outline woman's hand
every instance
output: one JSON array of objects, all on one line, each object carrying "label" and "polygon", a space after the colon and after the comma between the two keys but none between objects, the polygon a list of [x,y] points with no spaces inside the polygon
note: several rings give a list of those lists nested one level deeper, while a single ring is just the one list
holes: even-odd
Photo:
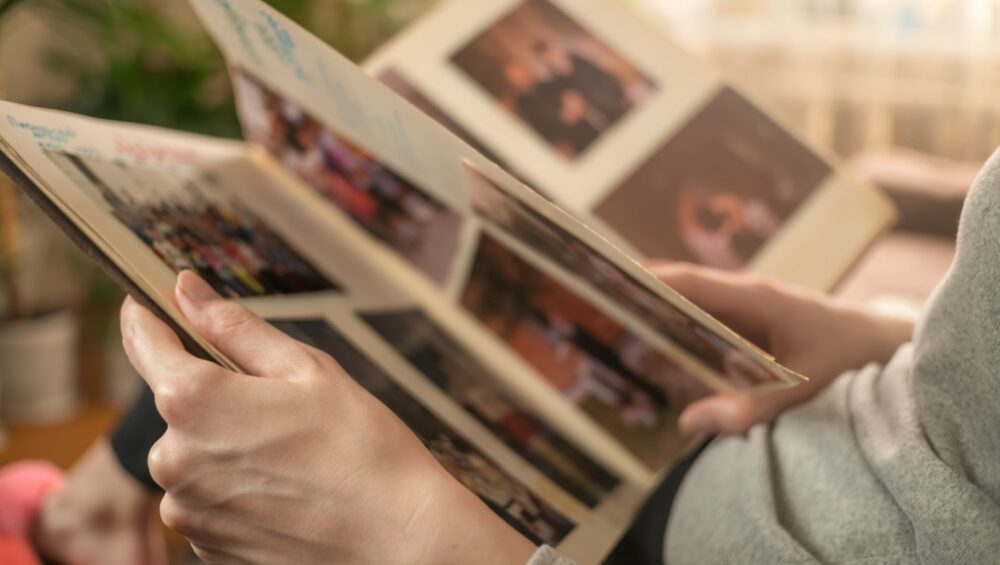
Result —
[{"label": "woman's hand", "polygon": [[767,280],[755,275],[729,273],[685,264],[671,263],[650,266],[651,271],[672,288],[715,317],[775,356],[778,362],[808,377],[810,382],[790,389],[766,392],[729,393],[712,396],[690,405],[682,415],[680,425],[685,432],[707,434],[743,434],[756,423],[772,421],[784,410],[807,401],[843,372],[860,368],[871,362],[885,363],[900,345],[909,340],[913,331],[913,321],[883,316],[857,306],[838,302],[827,296]]},{"label": "woman's hand", "polygon": [[158,408],[169,428],[150,454],[150,472],[166,492],[160,508],[164,523],[187,537],[198,555],[208,562],[285,563],[504,563],[526,561],[535,548],[490,511],[482,502],[447,474],[413,434],[392,413],[356,383],[325,353],[297,342],[234,303],[222,299],[195,274],[187,272],[180,275],[175,299],[197,332],[254,376],[239,375],[189,355],[166,325],[130,299],[122,308],[122,323],[126,352],[155,393]]},{"label": "woman's hand", "polygon": [[124,471],[106,439],[94,444],[69,473],[63,487],[47,496],[43,503],[33,529],[34,543],[46,558],[67,565],[156,565],[166,563],[166,559],[160,523],[156,518],[155,510],[159,497],[150,492]]}]

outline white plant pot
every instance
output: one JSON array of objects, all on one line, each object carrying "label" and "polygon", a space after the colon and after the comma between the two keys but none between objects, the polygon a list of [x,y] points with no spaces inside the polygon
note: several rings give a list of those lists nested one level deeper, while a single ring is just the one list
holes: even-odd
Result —
[{"label": "white plant pot", "polygon": [[75,315],[69,311],[61,311],[36,318],[0,323],[0,386],[2,390],[0,397],[0,414],[6,422],[21,424],[52,424],[67,420],[76,414],[79,406],[78,393],[78,347],[79,327]]}]

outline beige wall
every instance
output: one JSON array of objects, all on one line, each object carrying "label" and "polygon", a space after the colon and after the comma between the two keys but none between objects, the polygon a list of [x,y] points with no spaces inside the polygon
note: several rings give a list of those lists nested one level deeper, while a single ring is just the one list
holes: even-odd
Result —
[{"label": "beige wall", "polygon": [[[85,260],[54,225],[22,195],[18,195],[19,213],[20,267],[19,284],[28,309],[36,311],[50,309],[75,302],[82,293],[86,279]],[[12,101],[38,104],[55,103],[71,95],[71,85],[54,77],[43,69],[42,60],[46,47],[59,40],[44,22],[23,12],[13,14],[0,29],[0,98]],[[0,287],[0,318],[4,315],[5,302],[2,287]]]},{"label": "beige wall", "polygon": [[71,94],[71,86],[67,81],[54,77],[44,69],[44,55],[47,48],[57,44],[60,40],[58,34],[54,33],[46,23],[39,18],[20,10],[12,14],[0,27],[0,95],[7,100],[45,104],[63,100]]}]

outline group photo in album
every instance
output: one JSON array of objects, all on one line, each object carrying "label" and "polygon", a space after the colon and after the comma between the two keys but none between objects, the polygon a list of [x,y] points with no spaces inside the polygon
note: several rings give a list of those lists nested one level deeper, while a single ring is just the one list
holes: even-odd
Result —
[{"label": "group photo in album", "polygon": [[618,479],[574,446],[557,431],[522,407],[504,390],[487,368],[424,313],[413,311],[362,313],[363,320],[435,386],[456,402],[512,449],[531,463],[561,488],[589,507],[596,507],[619,483]]},{"label": "group photo in album", "polygon": [[578,159],[606,132],[657,91],[659,86],[549,0],[529,0],[519,5],[454,54],[452,62],[464,72],[508,111],[548,142],[553,150],[568,160]]},{"label": "group photo in album", "polygon": [[665,338],[684,347],[701,362],[724,378],[727,384],[737,389],[779,382],[744,352],[705,328],[703,324],[658,296],[620,267],[615,265],[599,252],[554,222],[527,206],[505,191],[477,169],[471,166],[473,209],[476,216],[509,235],[564,269],[566,273],[598,289],[618,306],[638,318]]},{"label": "group photo in album", "polygon": [[[520,563],[526,565],[652,565],[694,563],[988,563],[1000,533],[1000,468],[981,446],[995,444],[987,402],[995,388],[994,251],[996,174],[980,175],[939,156],[917,164],[912,149],[850,154],[846,147],[937,129],[896,121],[888,91],[906,83],[908,113],[950,86],[847,74],[869,43],[841,29],[861,9],[849,2],[788,3],[639,0],[301,0],[232,0],[57,2],[37,14],[29,1],[0,0],[0,112],[0,564],[187,565],[194,563]],[[36,80],[20,60],[21,40],[3,41],[7,29],[56,31],[78,17],[91,23],[56,35],[72,52],[46,55],[74,100],[19,95]],[[892,57],[910,35],[880,30],[878,72],[916,72]],[[73,268],[34,272],[62,260],[64,250],[36,251],[51,240],[69,248]],[[64,364],[77,374],[59,394],[45,392]],[[76,56],[98,57],[104,48],[114,56],[84,73]],[[934,18],[912,24],[966,21],[939,4]],[[996,119],[953,111],[985,132]],[[954,95],[964,109],[996,97]],[[925,219],[943,243],[913,230]],[[975,59],[962,69],[988,69],[997,61]],[[728,75],[745,63],[749,84]],[[1000,8],[975,20],[1000,22]],[[64,285],[69,306],[52,299]],[[935,133],[934,144],[963,137]]]},{"label": "group photo in album", "polygon": [[659,467],[684,446],[675,426],[677,413],[688,403],[707,392],[705,386],[689,376],[654,347],[562,284],[519,257],[497,240],[483,233],[461,303],[488,328],[502,339],[570,401],[579,407],[624,444],[650,468]]},{"label": "group photo in album", "polygon": [[449,271],[461,227],[461,218],[431,196],[377,160],[362,148],[326,127],[292,100],[282,97],[246,73],[239,73],[235,83],[241,116],[248,140],[256,142],[266,149],[283,165],[367,231],[386,243],[436,282],[443,282]]},{"label": "group photo in album", "polygon": [[181,170],[168,171],[79,155],[50,151],[47,156],[89,196],[104,206],[175,273],[189,269],[195,271],[221,294],[232,297],[245,297],[338,290],[338,285],[319,271],[303,258],[266,224],[236,200],[225,195],[211,175],[185,177]]}]

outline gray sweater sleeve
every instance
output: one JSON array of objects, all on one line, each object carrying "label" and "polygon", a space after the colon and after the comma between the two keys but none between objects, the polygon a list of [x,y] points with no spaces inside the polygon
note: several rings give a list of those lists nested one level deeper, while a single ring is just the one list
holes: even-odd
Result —
[{"label": "gray sweater sleeve", "polygon": [[536,552],[529,561],[527,565],[576,565],[575,562],[559,555],[552,547],[542,545]]}]

